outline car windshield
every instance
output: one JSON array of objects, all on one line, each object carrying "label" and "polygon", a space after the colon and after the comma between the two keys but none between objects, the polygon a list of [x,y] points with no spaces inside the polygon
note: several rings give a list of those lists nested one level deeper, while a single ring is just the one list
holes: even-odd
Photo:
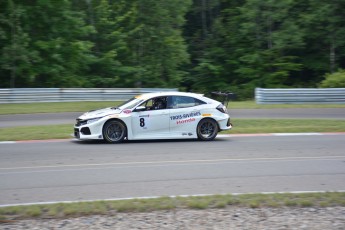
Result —
[{"label": "car windshield", "polygon": [[129,99],[129,100],[124,102],[117,107],[118,108],[122,110],[127,109],[131,109],[133,108],[140,103],[144,101],[140,99],[134,97],[134,98]]}]

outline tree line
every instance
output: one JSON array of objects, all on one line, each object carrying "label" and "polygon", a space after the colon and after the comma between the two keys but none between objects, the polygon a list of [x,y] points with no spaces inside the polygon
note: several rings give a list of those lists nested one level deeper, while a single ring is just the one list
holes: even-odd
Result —
[{"label": "tree line", "polygon": [[29,87],[106,87],[114,88],[127,87],[171,87],[189,91],[207,92],[213,90],[232,91],[238,94],[240,98],[251,98],[255,87],[345,87],[345,43],[345,0],[324,1],[320,0],[264,0],[90,0],[1,0],[0,5],[0,88]]}]

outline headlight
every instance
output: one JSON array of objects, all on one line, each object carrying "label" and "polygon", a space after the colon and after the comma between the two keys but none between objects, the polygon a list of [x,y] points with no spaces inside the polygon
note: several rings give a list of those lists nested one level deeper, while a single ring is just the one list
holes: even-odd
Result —
[{"label": "headlight", "polygon": [[95,118],[87,120],[86,124],[90,124],[95,122],[101,119],[102,118]]}]

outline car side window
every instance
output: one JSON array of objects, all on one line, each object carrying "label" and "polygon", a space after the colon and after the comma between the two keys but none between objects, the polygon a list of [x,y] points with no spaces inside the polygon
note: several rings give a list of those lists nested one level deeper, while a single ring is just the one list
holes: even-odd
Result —
[{"label": "car side window", "polygon": [[143,106],[146,107],[146,110],[159,110],[166,109],[167,107],[167,97],[158,97],[147,100],[139,106]]},{"label": "car side window", "polygon": [[200,100],[192,97],[184,96],[173,96],[169,97],[169,103],[168,107],[174,109],[181,108],[185,108],[192,107],[204,104],[206,104],[206,102]]},{"label": "car side window", "polygon": [[145,102],[145,106],[148,110],[153,107],[153,99],[151,99]]}]

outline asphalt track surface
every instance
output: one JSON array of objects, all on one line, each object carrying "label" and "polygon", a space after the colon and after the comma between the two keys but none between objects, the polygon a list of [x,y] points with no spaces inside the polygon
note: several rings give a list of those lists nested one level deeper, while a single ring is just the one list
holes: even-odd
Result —
[{"label": "asphalt track surface", "polygon": [[345,133],[322,135],[304,135],[292,136],[288,135],[276,136],[237,136],[217,137],[215,141],[207,142],[175,140],[167,141],[144,141],[126,142],[122,144],[106,144],[102,142],[84,142],[73,140],[54,140],[38,142],[23,142],[8,144],[0,143],[0,205],[21,204],[27,203],[113,199],[136,197],[207,194],[268,192],[305,191],[345,191]]},{"label": "asphalt track surface", "polygon": [[[219,136],[215,141],[207,142],[175,140],[167,141],[144,141],[128,142],[118,145],[106,144],[102,142],[84,142],[73,140],[28,141],[13,143],[0,142],[0,206],[4,205],[49,202],[108,199],[118,199],[132,197],[235,193],[307,191],[345,191],[345,133],[321,135],[313,134],[292,136],[288,134],[277,135]],[[345,119],[345,108],[338,109],[235,109],[230,111],[233,118],[266,118],[279,119],[283,118],[320,119]],[[0,128],[13,126],[32,125],[74,124],[75,120],[82,113],[57,113],[47,114],[0,115]]]},{"label": "asphalt track surface", "polygon": [[[229,111],[232,118],[252,118],[287,119],[345,119],[345,108],[323,108],[319,109],[315,108],[287,108],[285,109],[230,109]],[[29,114],[1,115],[0,116],[0,128],[18,126],[50,125],[67,124],[74,124],[76,118],[82,114],[82,112],[70,112],[68,113],[51,113]]]}]

